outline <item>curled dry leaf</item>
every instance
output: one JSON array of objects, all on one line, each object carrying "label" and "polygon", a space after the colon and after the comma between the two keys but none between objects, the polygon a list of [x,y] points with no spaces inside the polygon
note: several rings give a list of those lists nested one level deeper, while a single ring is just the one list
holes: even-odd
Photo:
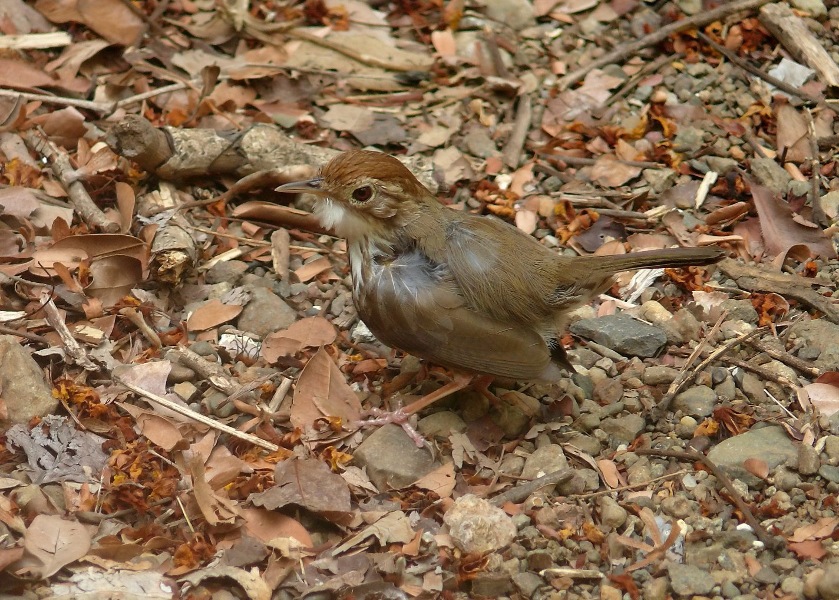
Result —
[{"label": "curled dry leaf", "polygon": [[192,312],[187,321],[187,326],[190,331],[202,331],[216,327],[235,318],[242,312],[243,308],[241,305],[231,304],[224,304],[218,299],[213,299],[206,302],[201,306]]},{"label": "curled dry leaf", "polygon": [[327,515],[331,513],[348,513],[351,509],[349,487],[341,476],[332,472],[324,462],[311,458],[306,459],[289,459],[278,464],[275,473],[275,486],[265,491],[251,495],[250,500],[255,506],[276,510],[292,504],[320,514]]},{"label": "curled dry leaf", "polygon": [[308,428],[318,419],[326,417],[339,417],[345,424],[358,420],[361,412],[361,405],[359,399],[346,382],[342,373],[326,350],[321,348],[308,362],[301,373],[294,391],[290,418],[294,427]]},{"label": "curled dry leaf", "polygon": [[278,358],[293,355],[305,347],[314,347],[332,344],[338,336],[334,325],[322,317],[316,316],[302,319],[291,325],[288,329],[270,334],[265,338],[261,348],[261,355],[268,363],[274,363]]}]

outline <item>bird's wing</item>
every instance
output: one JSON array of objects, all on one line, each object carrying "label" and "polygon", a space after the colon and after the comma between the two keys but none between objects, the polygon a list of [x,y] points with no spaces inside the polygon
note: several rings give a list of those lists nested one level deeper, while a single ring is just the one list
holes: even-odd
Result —
[{"label": "bird's wing", "polygon": [[[457,215],[447,222],[444,262],[449,265],[452,273],[469,304],[500,319],[535,324],[551,320],[553,314],[560,305],[573,307],[584,296],[579,292],[587,274],[580,272],[578,277],[557,272],[557,256],[553,251],[540,244],[532,237],[499,219],[466,215]],[[563,302],[553,301],[560,294]]]},{"label": "bird's wing", "polygon": [[521,380],[557,380],[561,370],[551,361],[551,354],[544,340],[531,328],[503,323],[468,308],[446,266],[431,263],[426,256],[417,251],[410,251],[385,264],[370,264],[371,275],[356,299],[360,315],[374,334],[384,343],[443,365],[496,376]]}]

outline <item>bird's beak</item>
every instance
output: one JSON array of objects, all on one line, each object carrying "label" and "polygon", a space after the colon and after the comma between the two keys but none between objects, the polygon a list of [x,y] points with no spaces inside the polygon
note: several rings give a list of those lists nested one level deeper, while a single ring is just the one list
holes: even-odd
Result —
[{"label": "bird's beak", "polygon": [[317,177],[309,180],[287,183],[275,188],[275,191],[283,193],[309,193],[321,196],[324,195],[323,184],[323,178]]}]

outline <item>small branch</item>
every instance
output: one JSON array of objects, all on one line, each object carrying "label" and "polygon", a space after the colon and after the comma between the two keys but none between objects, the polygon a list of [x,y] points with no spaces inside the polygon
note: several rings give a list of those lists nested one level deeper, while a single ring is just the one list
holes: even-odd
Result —
[{"label": "small branch", "polygon": [[145,390],[114,375],[114,381],[119,384],[149,401],[160,405],[181,415],[239,439],[253,444],[271,452],[279,451],[279,446],[253,435],[241,432],[229,426],[218,422],[179,404]]},{"label": "small branch", "polygon": [[572,479],[574,474],[573,470],[569,469],[558,470],[510,489],[490,499],[491,504],[499,507],[508,502],[516,503],[522,501],[543,487],[554,486],[568,481]]},{"label": "small branch", "polygon": [[100,368],[88,357],[84,348],[76,341],[54,303],[51,297],[51,293],[45,290],[41,294],[42,307],[44,311],[47,321],[53,328],[61,339],[63,347],[67,356],[73,362],[86,370],[92,371],[96,371]]},{"label": "small branch", "polygon": [[532,117],[532,107],[531,100],[529,95],[519,96],[514,125],[512,131],[508,140],[504,147],[502,154],[504,162],[509,168],[517,168],[520,162],[522,149],[523,149],[527,134],[530,129]]},{"label": "small branch", "polygon": [[69,156],[49,140],[45,133],[31,129],[23,132],[23,138],[30,149],[43,155],[50,163],[52,171],[67,191],[70,201],[84,223],[91,227],[109,233],[115,233],[119,231],[119,224],[108,220],[105,215],[98,207],[88,193],[82,181],[77,178],[76,173],[70,162]]},{"label": "small branch", "polygon": [[808,140],[811,157],[810,162],[811,172],[810,176],[812,199],[812,214],[814,222],[823,226],[829,226],[830,220],[825,214],[821,205],[821,196],[820,192],[821,184],[820,178],[821,174],[821,170],[817,137],[812,113],[809,109],[803,112],[807,121],[808,133]]},{"label": "small branch", "polygon": [[751,10],[769,2],[771,0],[740,0],[725,4],[715,9],[703,12],[670,24],[640,39],[621,45],[585,66],[562,77],[557,83],[558,89],[565,90],[573,84],[581,80],[591,71],[608,65],[622,62],[643,49],[658,44],[674,34],[686,30],[703,26],[740,11]]},{"label": "small branch", "polygon": [[711,46],[714,50],[723,55],[731,62],[742,69],[756,76],[780,90],[792,96],[798,97],[813,103],[818,104],[823,98],[819,95],[811,94],[801,90],[775,77],[752,65],[738,56],[703,33],[697,32],[698,37],[704,42]]},{"label": "small branch", "polygon": [[710,471],[729,493],[731,498],[744,517],[747,523],[754,531],[759,540],[768,548],[772,549],[783,543],[782,539],[771,536],[755,517],[747,504],[743,500],[727,475],[723,472],[709,459],[704,455],[693,450],[675,450],[651,449],[636,449],[632,452],[640,455],[668,457],[693,462],[700,462]]},{"label": "small branch", "polygon": [[779,361],[811,377],[819,377],[823,371],[813,366],[809,361],[805,361],[786,352],[779,351],[761,340],[748,340],[748,344],[769,356],[769,357]]}]

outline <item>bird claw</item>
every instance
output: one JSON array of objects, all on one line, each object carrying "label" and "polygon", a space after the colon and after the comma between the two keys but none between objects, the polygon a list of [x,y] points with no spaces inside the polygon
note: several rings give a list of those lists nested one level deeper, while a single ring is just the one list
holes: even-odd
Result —
[{"label": "bird claw", "polygon": [[425,438],[410,424],[409,420],[411,415],[400,409],[393,411],[384,411],[374,408],[366,412],[373,417],[354,423],[359,427],[365,428],[366,427],[380,426],[392,423],[400,426],[419,449],[426,444]]}]

